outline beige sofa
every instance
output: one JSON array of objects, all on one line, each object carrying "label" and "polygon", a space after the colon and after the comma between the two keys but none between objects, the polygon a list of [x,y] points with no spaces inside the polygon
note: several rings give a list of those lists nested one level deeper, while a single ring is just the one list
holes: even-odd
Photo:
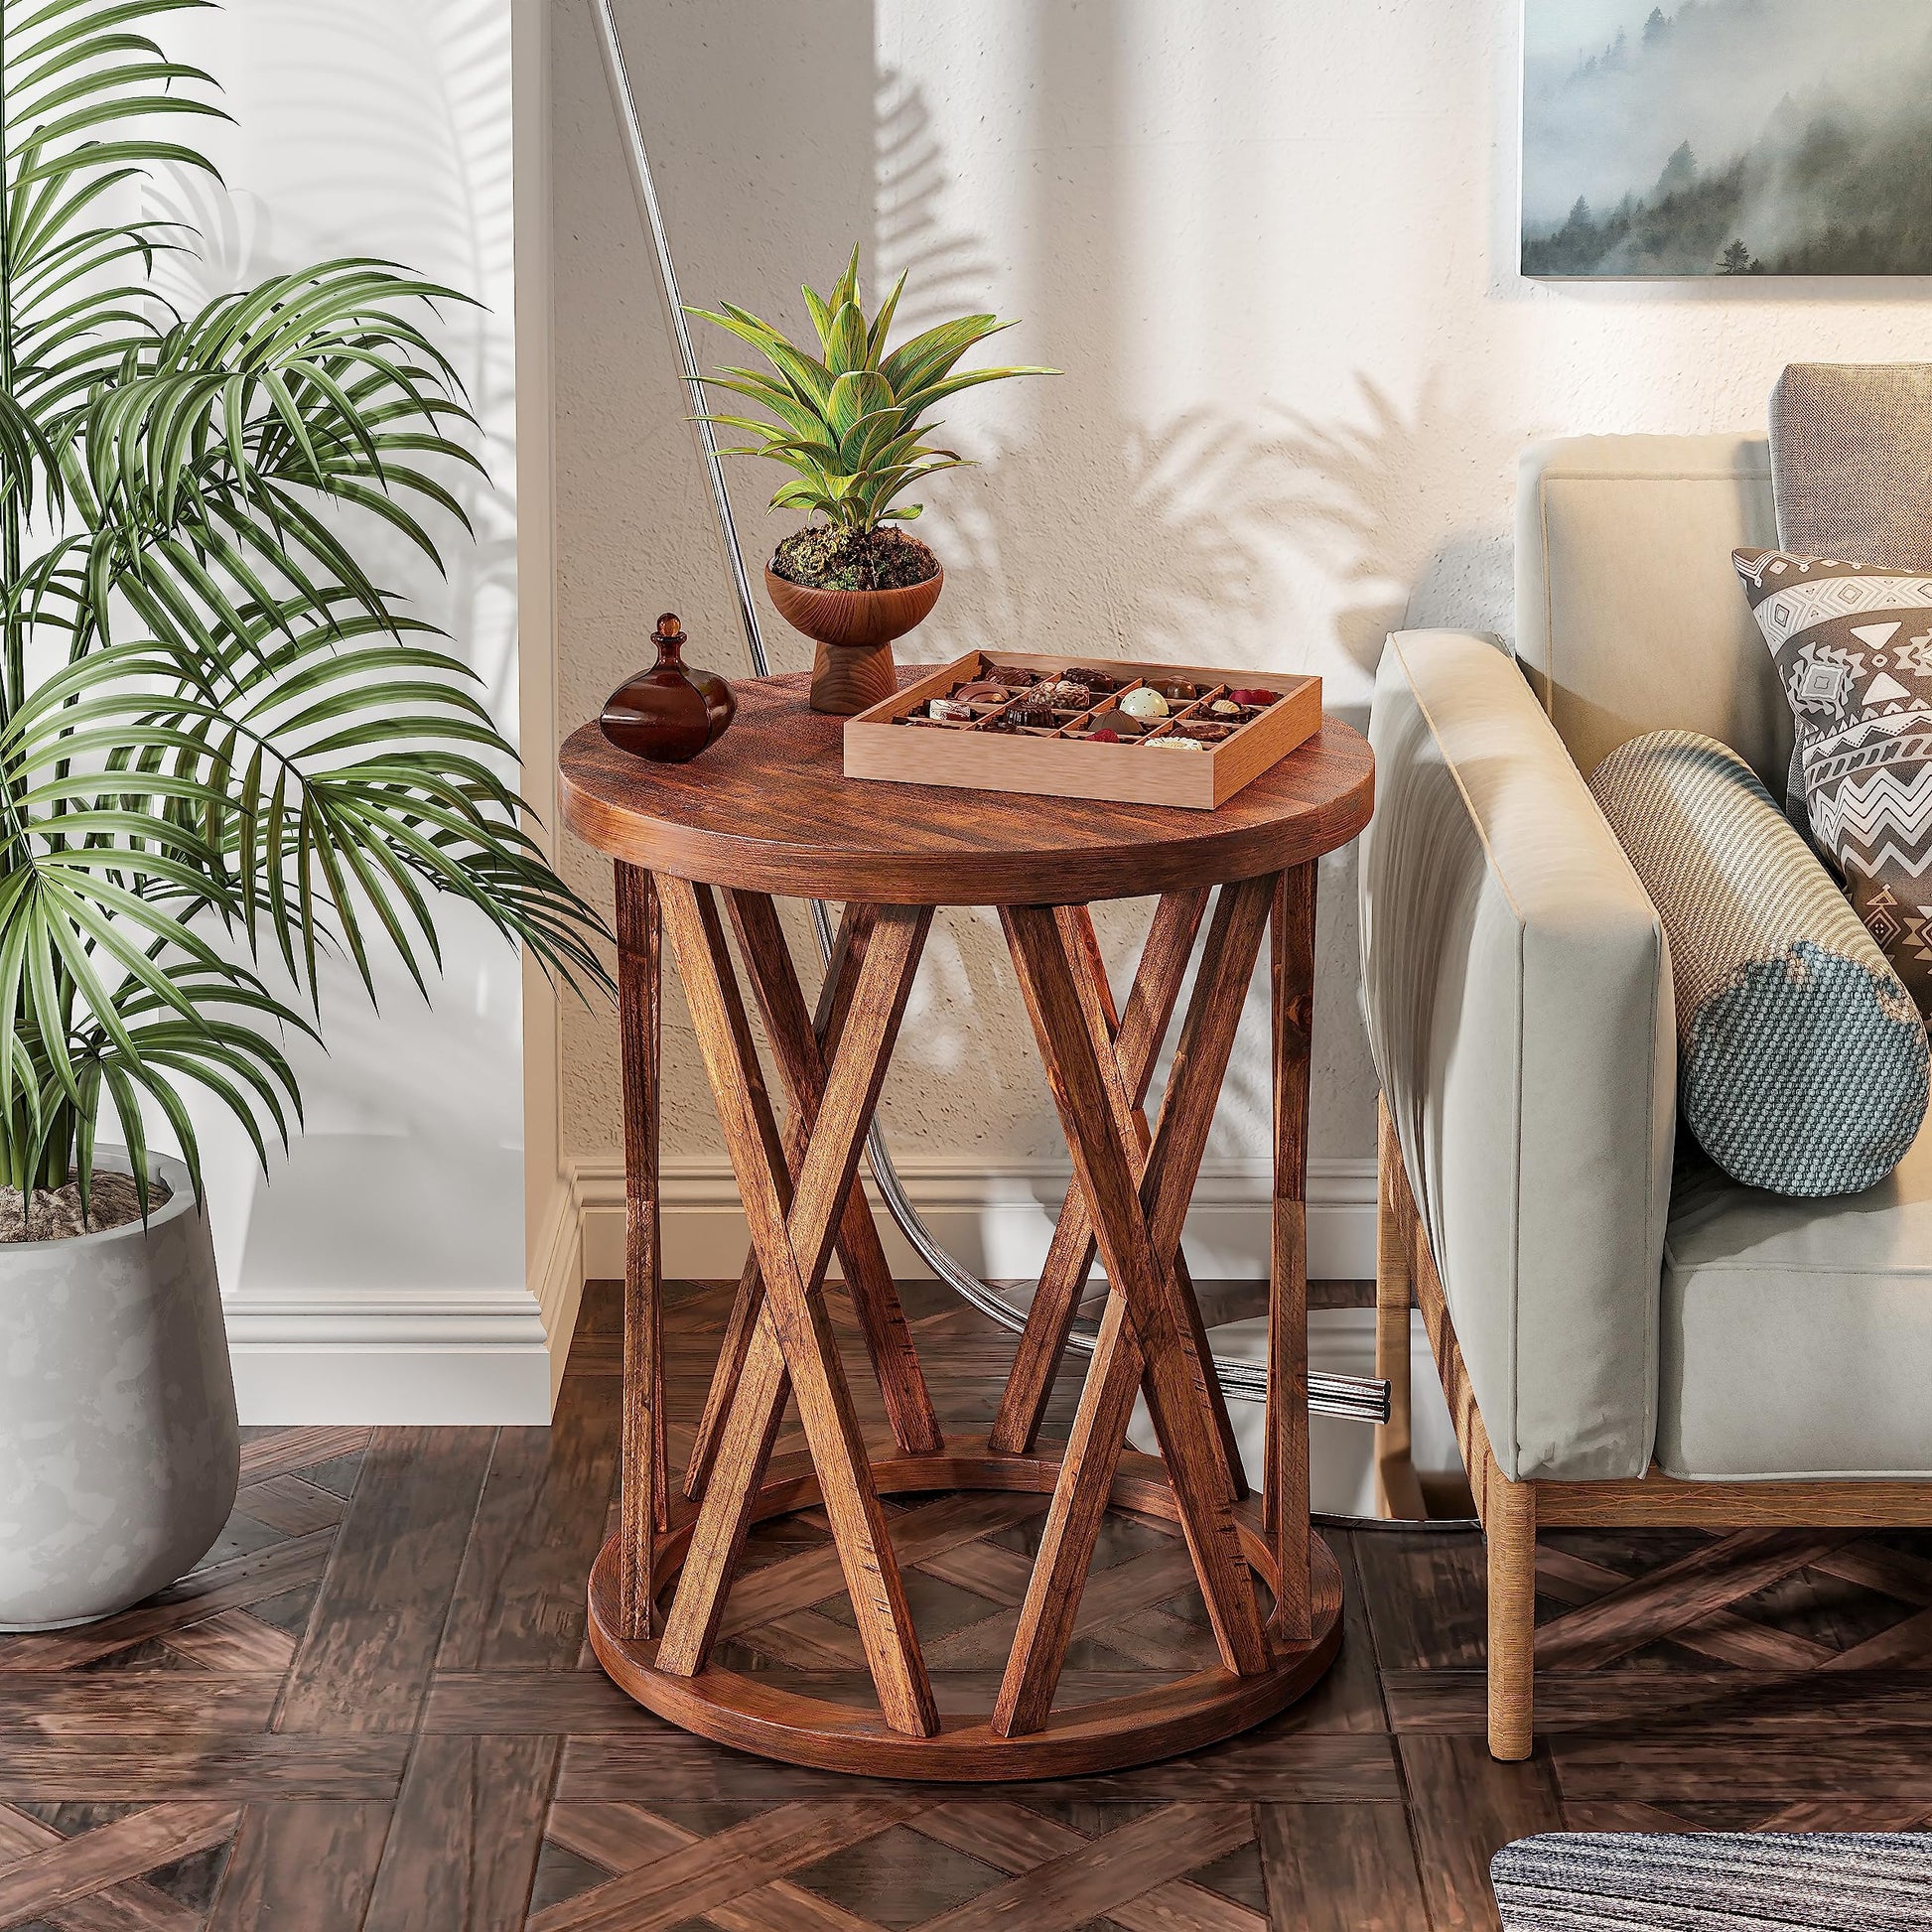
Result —
[{"label": "beige sofa", "polygon": [[1584,784],[1596,762],[1630,736],[1664,727],[1704,731],[1740,752],[1781,798],[1791,747],[1790,716],[1727,557],[1733,545],[1776,542],[1768,457],[1761,439],[1620,437],[1566,440],[1527,453],[1519,485],[1517,655],[1473,633],[1417,630],[1391,636],[1379,667],[1370,732],[1378,762],[1378,805],[1360,860],[1369,1034],[1384,1095],[1378,1357],[1397,1394],[1377,1459],[1394,1513],[1418,1506],[1408,1454],[1407,1342],[1411,1296],[1423,1310],[1485,1528],[1489,1559],[1489,1743],[1502,1758],[1530,1752],[1534,1542],[1539,1525],[1932,1524],[1932,1128],[1887,1182],[1857,1196],[1807,1202],[1744,1189],[1706,1168],[1673,1189],[1675,1051],[1668,951],[1658,918]]}]

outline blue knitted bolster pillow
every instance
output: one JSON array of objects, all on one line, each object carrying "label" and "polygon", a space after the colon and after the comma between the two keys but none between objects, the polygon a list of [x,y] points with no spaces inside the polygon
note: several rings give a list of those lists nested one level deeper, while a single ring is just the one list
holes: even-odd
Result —
[{"label": "blue knitted bolster pillow", "polygon": [[1677,1015],[1680,1116],[1714,1162],[1742,1183],[1798,1196],[1838,1195],[1871,1186],[1895,1167],[1915,1138],[1928,1106],[1928,1053],[1925,1030],[1912,999],[1828,874],[1745,762],[1722,744],[1694,733],[1658,732],[1625,743],[1597,767],[1588,785],[1658,910],[1668,940]]}]

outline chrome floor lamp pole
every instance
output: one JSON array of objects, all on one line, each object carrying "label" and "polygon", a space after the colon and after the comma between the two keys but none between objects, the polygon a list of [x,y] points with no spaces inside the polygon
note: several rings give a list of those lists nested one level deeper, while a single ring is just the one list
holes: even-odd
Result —
[{"label": "chrome floor lamp pole", "polygon": [[[673,261],[611,0],[591,0],[604,59],[625,143],[634,190],[650,236],[682,380],[687,392],[719,534],[755,675],[769,676],[769,663],[726,486],[720,455],[707,414],[705,388],[692,347]],[[894,1221],[936,1277],[977,1310],[1013,1333],[1024,1329],[1026,1314],[950,1255],[920,1219],[897,1174],[882,1127],[876,1119],[866,1141],[870,1165],[881,1195]],[[1370,1422],[1387,1421],[1389,1393],[1386,1381],[1311,1371],[1309,1378],[1311,1412]],[[1262,1365],[1216,1358],[1213,1367],[1228,1397],[1251,1402],[1266,1401],[1266,1371]],[[830,916],[823,901],[811,900],[810,911],[821,955],[829,960],[834,936]],[[1091,1355],[1098,1324],[1077,1320],[1068,1346]]]}]

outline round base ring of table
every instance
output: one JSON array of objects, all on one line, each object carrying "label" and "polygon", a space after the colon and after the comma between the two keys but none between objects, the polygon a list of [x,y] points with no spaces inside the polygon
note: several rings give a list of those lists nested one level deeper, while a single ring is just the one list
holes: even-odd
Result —
[{"label": "round base ring of table", "polygon": [[[616,1684],[640,1705],[684,1729],[739,1749],[805,1766],[905,1780],[1008,1781],[1075,1776],[1152,1762],[1234,1736],[1284,1710],[1318,1684],[1340,1646],[1341,1583],[1336,1561],[1319,1536],[1311,1536],[1311,1637],[1288,1643],[1271,1633],[1271,1668],[1245,1677],[1217,1666],[1151,1684],[1147,1690],[1056,1710],[1039,1731],[1001,1737],[984,1715],[943,1712],[939,1733],[921,1738],[892,1729],[876,1709],[813,1697],[715,1665],[688,1679],[655,1668],[656,1642],[618,1635],[619,1544],[615,1537],[601,1551],[589,1588],[589,1633],[595,1655]],[[936,1454],[899,1454],[873,1461],[872,1474],[880,1495],[985,1491],[1050,1494],[1060,1471],[1058,1454],[1048,1449],[1028,1455],[989,1451],[978,1438],[951,1441]],[[1172,1524],[1180,1517],[1160,1459],[1128,1451],[1109,1493],[1109,1508]],[[775,1457],[757,1497],[755,1523],[817,1506],[821,1494],[806,1455]],[[1236,1511],[1243,1556],[1258,1580],[1273,1588],[1274,1565],[1255,1506],[1248,1502]],[[661,1592],[684,1559],[693,1518],[685,1511],[653,1553],[653,1596]]]}]

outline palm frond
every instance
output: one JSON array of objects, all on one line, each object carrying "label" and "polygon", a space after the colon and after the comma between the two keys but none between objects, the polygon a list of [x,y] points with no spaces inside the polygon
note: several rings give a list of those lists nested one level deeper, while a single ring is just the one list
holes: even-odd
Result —
[{"label": "palm frond", "polygon": [[[448,535],[470,527],[452,477],[477,469],[480,432],[438,329],[442,311],[469,298],[386,260],[345,256],[216,297],[192,316],[174,313],[150,288],[156,258],[196,243],[179,225],[111,219],[117,192],[162,164],[219,179],[183,130],[221,114],[210,75],[169,57],[149,28],[212,0],[49,0],[4,22],[0,60],[0,1178],[21,1186],[86,1173],[103,1122],[124,1140],[145,1201],[150,1126],[166,1122],[202,1184],[187,1088],[199,1087],[240,1119],[261,1158],[300,1121],[300,1096],[281,1038],[320,1028],[322,961],[346,957],[373,998],[378,951],[395,956],[427,996],[440,963],[439,901],[460,898],[581,994],[609,988],[598,918],[546,863],[511,779],[516,762],[461,659],[362,561],[367,534],[386,528],[442,569]],[[268,991],[267,961],[291,977],[299,1005]]]}]

